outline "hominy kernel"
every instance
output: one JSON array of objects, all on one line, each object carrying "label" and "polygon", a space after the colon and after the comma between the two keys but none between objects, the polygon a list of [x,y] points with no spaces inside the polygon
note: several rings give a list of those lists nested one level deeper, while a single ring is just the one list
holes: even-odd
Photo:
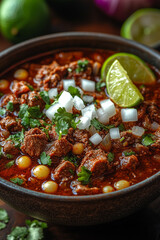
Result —
[{"label": "hominy kernel", "polygon": [[50,172],[49,168],[47,166],[41,165],[39,165],[35,167],[32,169],[33,176],[37,178],[38,179],[46,179],[48,176]]},{"label": "hominy kernel", "polygon": [[48,182],[44,182],[42,185],[42,190],[47,193],[55,193],[56,192],[58,188],[58,184],[56,182],[52,181],[46,181]]},{"label": "hominy kernel", "polygon": [[16,160],[16,162],[17,166],[21,169],[25,169],[29,167],[31,165],[31,161],[30,157],[26,156],[22,156]]},{"label": "hominy kernel", "polygon": [[128,181],[124,180],[120,180],[114,184],[114,186],[116,189],[117,190],[121,190],[130,186],[130,183]]},{"label": "hominy kernel", "polygon": [[28,76],[28,72],[24,69],[18,69],[14,74],[14,78],[16,78],[18,80],[25,80]]}]

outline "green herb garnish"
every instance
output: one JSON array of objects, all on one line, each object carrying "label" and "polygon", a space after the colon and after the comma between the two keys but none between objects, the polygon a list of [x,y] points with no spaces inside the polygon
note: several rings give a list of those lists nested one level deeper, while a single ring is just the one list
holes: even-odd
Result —
[{"label": "green herb garnish", "polygon": [[101,80],[97,82],[96,85],[96,91],[101,92],[102,88],[106,86],[106,83],[102,80]]},{"label": "green herb garnish", "polygon": [[16,134],[11,135],[6,139],[9,140],[10,140],[14,143],[15,147],[20,148],[22,141],[23,143],[24,137],[24,130],[23,128],[21,132],[17,132]]},{"label": "green herb garnish", "polygon": [[78,174],[78,178],[79,176],[78,181],[80,182],[84,185],[89,184],[90,180],[92,174],[90,170],[88,170],[84,165],[83,167],[82,165],[81,170]]},{"label": "green herb garnish", "polygon": [[81,97],[80,91],[76,88],[72,86],[70,86],[68,87],[68,91],[72,96],[72,97],[76,96]]},{"label": "green herb garnish", "polygon": [[42,152],[40,156],[40,163],[44,165],[49,165],[50,166],[52,162],[50,156],[45,153],[47,152]]},{"label": "green herb garnish", "polygon": [[7,223],[8,223],[9,219],[7,211],[4,209],[0,208],[0,230],[1,230],[5,228]]},{"label": "green herb garnish", "polygon": [[50,99],[47,91],[42,91],[41,90],[40,95],[44,102],[48,105],[50,105]]},{"label": "green herb garnish", "polygon": [[118,127],[120,131],[124,131],[125,129],[124,124],[122,122]]},{"label": "green herb garnish", "polygon": [[101,131],[102,129],[107,130],[108,130],[114,127],[114,125],[105,125],[101,123],[95,118],[91,120],[91,125],[93,125],[97,130]]},{"label": "green herb garnish", "polygon": [[75,122],[75,118],[78,116],[71,113],[66,112],[65,108],[59,108],[55,114],[53,119],[53,123],[56,125],[55,128],[56,131],[59,136],[59,140],[60,139],[62,135],[66,135],[68,133],[68,129],[72,127],[73,128],[75,129],[79,123],[79,121],[77,122]]},{"label": "green herb garnish", "polygon": [[82,60],[84,61],[80,60],[78,62],[78,67],[76,69],[76,73],[79,73],[85,71],[88,65],[89,61],[87,60]]},{"label": "green herb garnish", "polygon": [[127,156],[135,155],[135,152],[133,151],[123,151],[123,153],[126,157]]},{"label": "green herb garnish", "polygon": [[10,178],[10,181],[18,185],[22,185],[24,182],[24,180],[20,178],[16,177],[14,178]]},{"label": "green herb garnish", "polygon": [[6,106],[6,108],[7,110],[12,112],[14,109],[13,102],[9,101]]},{"label": "green herb garnish", "polygon": [[77,158],[77,156],[73,155],[68,155],[63,158],[65,161],[69,161],[75,165],[77,167],[78,167]]},{"label": "green herb garnish", "polygon": [[32,91],[34,91],[34,89],[32,85],[27,84],[27,87]]},{"label": "green herb garnish", "polygon": [[15,163],[15,161],[13,160],[11,161],[10,161],[4,166],[7,168],[8,168],[12,167]]},{"label": "green herb garnish", "polygon": [[154,143],[155,141],[154,139],[153,141],[153,136],[155,135],[152,134],[147,134],[143,136],[141,141],[144,146],[148,146]]},{"label": "green herb garnish", "polygon": [[109,152],[107,156],[107,158],[109,162],[113,162],[114,158],[114,153],[110,152]]},{"label": "green herb garnish", "polygon": [[0,115],[3,116],[5,115],[6,111],[7,110],[1,107],[0,108]]}]

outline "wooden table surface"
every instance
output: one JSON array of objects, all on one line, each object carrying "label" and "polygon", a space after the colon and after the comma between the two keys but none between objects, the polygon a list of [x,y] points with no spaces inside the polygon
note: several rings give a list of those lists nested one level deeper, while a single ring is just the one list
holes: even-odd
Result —
[{"label": "wooden table surface", "polygon": [[[74,227],[56,226],[49,222],[49,227],[45,235],[46,240],[87,240],[115,239],[146,240],[160,240],[160,197],[139,212],[127,218],[113,223],[87,227]],[[76,8],[83,11],[74,12],[73,17],[70,13],[68,17],[61,13],[52,9],[51,8],[52,20],[52,28],[50,32],[81,31],[89,31],[107,33],[119,35],[120,31],[121,23],[114,21],[103,14],[92,4],[92,0],[82,1],[81,5]],[[10,220],[5,229],[0,231],[0,240],[6,240],[6,236],[11,230],[11,228],[17,226],[17,225],[22,226],[25,224],[25,220],[30,218],[29,217],[15,210],[0,200],[0,208],[5,208],[9,214]],[[0,51],[1,51],[13,45],[10,43],[1,36],[0,37]]]}]

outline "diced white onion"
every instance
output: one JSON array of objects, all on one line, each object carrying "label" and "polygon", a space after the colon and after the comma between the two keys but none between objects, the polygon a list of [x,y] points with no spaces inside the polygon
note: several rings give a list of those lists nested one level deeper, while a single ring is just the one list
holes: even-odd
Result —
[{"label": "diced white onion", "polygon": [[111,139],[119,139],[120,137],[120,133],[119,128],[111,128],[109,131]]},{"label": "diced white onion", "polygon": [[111,149],[111,140],[109,132],[103,139],[102,142],[103,147],[106,152],[109,152]]},{"label": "diced white onion", "polygon": [[65,91],[68,91],[69,86],[75,87],[76,86],[75,81],[74,79],[66,79],[68,80],[63,80],[63,87]]},{"label": "diced white onion", "polygon": [[58,91],[57,88],[51,88],[48,92],[49,98],[52,99],[56,96],[58,95]]},{"label": "diced white onion", "polygon": [[114,104],[110,99],[106,99],[102,101],[100,101],[100,104],[104,112],[107,113],[109,118],[115,115],[116,113],[116,109]]},{"label": "diced white onion", "polygon": [[151,125],[151,129],[154,131],[158,129],[160,126],[157,122],[153,122]]},{"label": "diced white onion", "polygon": [[54,116],[58,109],[61,107],[59,103],[58,103],[56,104],[55,104],[50,107],[46,110],[46,115],[51,121],[53,117],[54,119]]},{"label": "diced white onion", "polygon": [[83,97],[83,101],[87,103],[92,103],[94,101],[94,97],[93,96],[85,95]]},{"label": "diced white onion", "polygon": [[106,124],[109,123],[109,119],[108,114],[104,112],[102,108],[99,108],[97,111],[99,123],[100,121],[102,124]]},{"label": "diced white onion", "polygon": [[132,128],[132,133],[137,136],[141,137],[145,132],[145,129],[143,127],[135,126]]},{"label": "diced white onion", "polygon": [[81,86],[83,90],[91,92],[95,92],[95,82],[90,80],[82,79],[81,82]]},{"label": "diced white onion", "polygon": [[131,122],[138,121],[138,116],[137,109],[131,108],[127,108],[125,109],[121,109],[121,113],[122,121],[125,122]]},{"label": "diced white onion", "polygon": [[83,109],[82,110],[82,116],[86,116],[90,118],[91,120],[98,117],[96,109],[94,105],[95,104],[92,104],[88,106]]},{"label": "diced white onion", "polygon": [[72,112],[73,104],[73,98],[69,92],[63,91],[63,92],[59,98],[59,101],[58,99],[60,106],[65,108],[67,112]]},{"label": "diced white onion", "polygon": [[85,106],[82,99],[77,96],[76,95],[73,99],[73,103],[74,107],[78,110],[82,110]]},{"label": "diced white onion", "polygon": [[96,133],[89,138],[90,142],[91,142],[95,145],[97,145],[102,141],[102,137],[97,133]]},{"label": "diced white onion", "polygon": [[90,125],[90,119],[87,117],[83,116],[80,118],[80,122],[77,127],[80,129],[88,129]]}]

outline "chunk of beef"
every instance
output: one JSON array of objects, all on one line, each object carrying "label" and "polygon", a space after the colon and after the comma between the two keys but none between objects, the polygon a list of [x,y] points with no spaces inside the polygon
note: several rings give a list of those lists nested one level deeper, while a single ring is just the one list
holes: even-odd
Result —
[{"label": "chunk of beef", "polygon": [[12,102],[13,104],[14,110],[18,110],[19,108],[20,101],[19,100],[16,96],[15,94],[7,94],[9,95],[5,95],[3,99],[2,98],[1,107],[8,105],[7,104],[9,103],[7,102]]},{"label": "chunk of beef", "polygon": [[11,141],[6,141],[3,148],[3,151],[7,154],[15,155],[19,153],[20,152],[19,148],[15,147],[14,143]]},{"label": "chunk of beef", "polygon": [[41,97],[39,93],[40,92],[32,91],[31,92],[24,94],[21,95],[21,99],[20,100],[21,104],[27,104],[29,107],[40,106],[40,109],[43,110],[45,106],[45,103]]},{"label": "chunk of beef", "polygon": [[30,91],[29,87],[28,87],[26,82],[22,81],[14,81],[12,87],[12,92],[17,96],[22,95],[20,94],[26,93]]},{"label": "chunk of beef", "polygon": [[149,154],[150,154],[149,151],[149,147],[143,145],[139,143],[136,143],[135,148],[135,150],[138,156],[143,156]]},{"label": "chunk of beef", "polygon": [[123,156],[119,157],[120,163],[120,168],[123,170],[135,170],[139,163],[138,158],[134,155],[130,155],[132,156]]},{"label": "chunk of beef", "polygon": [[52,141],[58,140],[58,135],[55,129],[55,125],[54,127],[53,125],[51,130],[49,130],[49,139]]},{"label": "chunk of beef", "polygon": [[25,133],[24,141],[22,145],[21,144],[21,149],[23,153],[26,153],[32,157],[39,157],[42,151],[44,150],[47,143],[47,137],[45,133],[44,132],[37,128],[32,128],[34,129],[31,129]]},{"label": "chunk of beef", "polygon": [[81,167],[84,166],[89,170],[92,172],[92,177],[97,177],[101,176],[105,173],[107,172],[109,164],[107,158],[107,157],[104,151],[100,149],[96,150],[90,150],[82,160],[81,164],[78,169],[78,173],[79,172],[81,171]]},{"label": "chunk of beef", "polygon": [[75,143],[83,143],[84,147],[84,151],[87,151],[88,150],[89,142],[89,134],[87,130],[82,130],[76,129],[73,133],[73,138]]},{"label": "chunk of beef", "polygon": [[75,172],[75,166],[69,161],[62,160],[60,164],[56,167],[53,173],[53,178],[54,176],[55,181],[60,182],[65,182],[73,179]]},{"label": "chunk of beef", "polygon": [[90,187],[86,185],[82,185],[81,183],[77,181],[73,181],[71,184],[71,186],[73,190],[74,194],[81,195],[87,195],[98,194],[100,191],[101,190],[97,187]]},{"label": "chunk of beef", "polygon": [[158,123],[160,123],[160,109],[154,104],[150,104],[152,105],[148,106],[147,111],[149,115],[149,119],[150,118],[152,122],[154,121]]},{"label": "chunk of beef", "polygon": [[53,76],[48,76],[48,78],[46,78],[43,82],[44,90],[50,90],[48,89],[57,87],[59,81],[60,82],[61,81],[61,77],[56,73],[56,74],[51,75]]},{"label": "chunk of beef", "polygon": [[160,138],[158,138],[155,142],[150,145],[149,144],[149,148],[151,151],[158,152],[160,151]]},{"label": "chunk of beef", "polygon": [[122,141],[123,146],[127,146],[132,145],[137,142],[139,142],[141,138],[136,136],[130,131],[125,131],[121,132],[121,138],[124,138],[123,143]]},{"label": "chunk of beef", "polygon": [[64,137],[63,137],[59,140],[53,141],[53,143],[50,147],[50,148],[46,150],[46,154],[47,154],[51,157],[60,157],[64,156],[69,152],[72,150],[72,144]]},{"label": "chunk of beef", "polygon": [[11,117],[12,116],[8,116],[4,118],[0,121],[0,124],[2,128],[7,130],[11,132],[13,132],[20,131],[22,128],[20,121],[16,121],[15,118]]}]

